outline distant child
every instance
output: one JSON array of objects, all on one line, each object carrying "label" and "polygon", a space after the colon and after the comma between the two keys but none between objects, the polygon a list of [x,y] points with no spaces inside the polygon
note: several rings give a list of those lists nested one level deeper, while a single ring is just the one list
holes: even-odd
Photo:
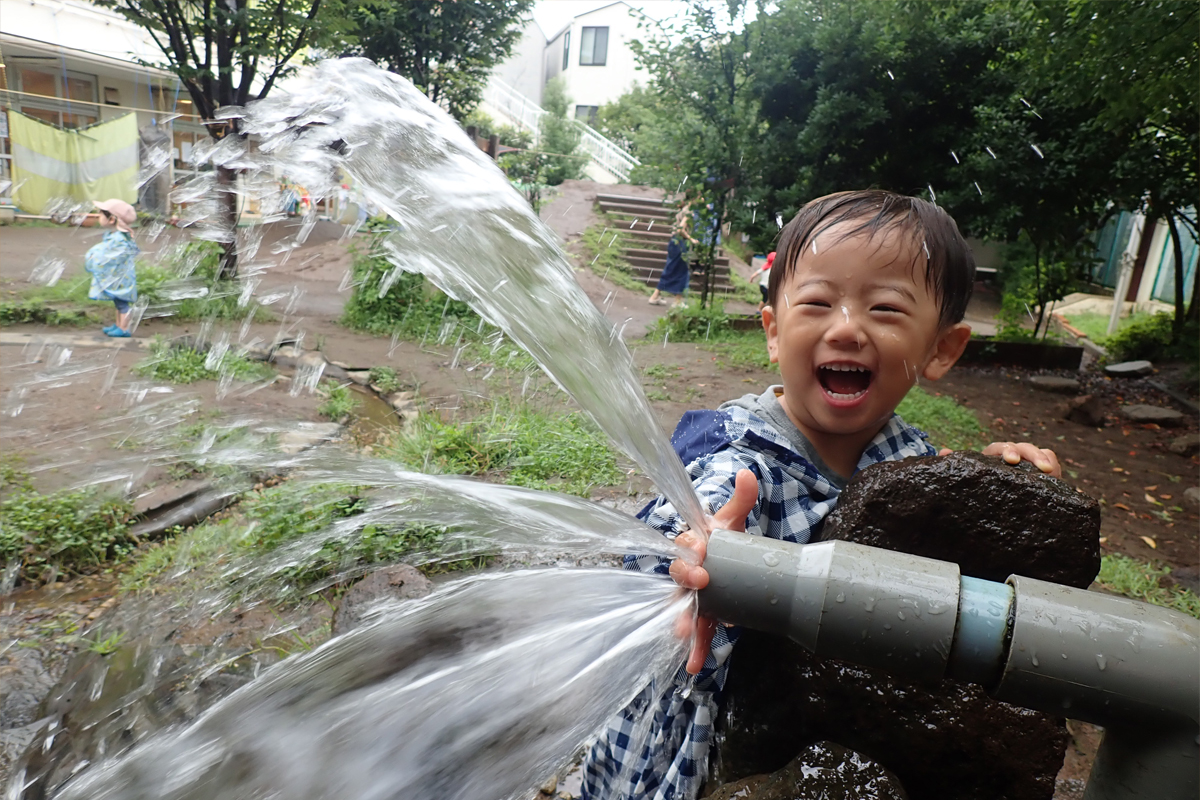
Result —
[{"label": "distant child", "polygon": [[648,302],[653,305],[665,305],[666,301],[661,298],[663,292],[677,296],[676,305],[682,304],[684,294],[688,288],[690,277],[690,268],[685,257],[689,249],[689,244],[697,244],[697,240],[691,235],[690,226],[693,216],[690,210],[690,203],[684,203],[674,218],[671,237],[667,246],[667,257],[657,285]]},{"label": "distant child", "polygon": [[762,299],[758,306],[758,311],[761,312],[768,302],[770,272],[777,253],[773,251],[766,256],[765,264],[759,272],[759,283]]},{"label": "distant child", "polygon": [[[717,410],[685,413],[672,440],[710,514],[707,532],[690,532],[672,505],[660,496],[638,516],[704,559],[708,531],[724,528],[803,544],[814,540],[850,476],[873,463],[938,454],[923,434],[894,414],[897,406],[918,379],[939,380],[964,351],[971,330],[962,321],[974,280],[974,258],[953,220],[944,210],[926,201],[877,190],[838,193],[809,202],[783,230],[762,316],[770,360],[779,364],[781,384],[724,404]],[[680,624],[693,639],[692,653],[667,686],[650,684],[604,731],[585,759],[583,795],[590,800],[641,798],[682,800],[696,797],[704,782],[718,705],[739,631],[704,618]],[[704,567],[647,556],[627,556],[625,568],[671,575],[683,588],[702,589],[709,581]],[[1045,473],[1060,474],[1055,454],[1028,444],[992,443],[983,453],[1001,455],[1009,464],[1028,459]],[[640,743],[635,733],[639,719],[650,725],[648,739]]]},{"label": "distant child", "polygon": [[112,300],[116,309],[116,323],[106,327],[102,331],[110,337],[127,338],[131,336],[131,306],[137,299],[135,260],[139,250],[132,237],[132,225],[136,220],[136,211],[130,204],[118,199],[109,199],[95,204],[99,210],[101,227],[115,228],[105,234],[101,242],[90,249],[85,256],[85,269],[93,276],[88,298],[95,300]]}]

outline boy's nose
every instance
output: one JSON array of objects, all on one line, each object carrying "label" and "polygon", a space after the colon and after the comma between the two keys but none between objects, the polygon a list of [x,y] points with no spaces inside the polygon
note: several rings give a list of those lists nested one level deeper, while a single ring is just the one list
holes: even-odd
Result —
[{"label": "boy's nose", "polygon": [[826,331],[825,340],[830,344],[846,346],[861,347],[862,337],[862,328],[859,318],[850,307],[843,305],[836,309],[830,324]]}]

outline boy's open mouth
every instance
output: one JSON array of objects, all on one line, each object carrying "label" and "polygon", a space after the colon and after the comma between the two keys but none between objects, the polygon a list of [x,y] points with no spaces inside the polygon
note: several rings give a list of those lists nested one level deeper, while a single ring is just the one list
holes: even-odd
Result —
[{"label": "boy's open mouth", "polygon": [[872,372],[868,368],[856,365],[846,364],[831,364],[820,366],[817,371],[818,380],[825,391],[834,398],[840,400],[850,400],[859,396],[868,389],[872,379]]}]

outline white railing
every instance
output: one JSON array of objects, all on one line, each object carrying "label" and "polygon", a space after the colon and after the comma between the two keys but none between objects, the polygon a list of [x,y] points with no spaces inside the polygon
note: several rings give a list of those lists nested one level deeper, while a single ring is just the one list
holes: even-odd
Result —
[{"label": "white railing", "polygon": [[[515,126],[531,132],[536,146],[540,137],[541,119],[547,112],[511,87],[496,78],[492,78],[485,87],[482,99],[495,110],[503,114]],[[626,151],[583,122],[572,120],[581,133],[580,147],[596,164],[622,181],[628,181],[632,170],[641,163]]]}]

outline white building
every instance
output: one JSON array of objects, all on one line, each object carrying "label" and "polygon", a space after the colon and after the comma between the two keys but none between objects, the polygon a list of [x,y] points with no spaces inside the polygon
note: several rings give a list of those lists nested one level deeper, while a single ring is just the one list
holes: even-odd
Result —
[{"label": "white building", "polygon": [[[635,86],[641,78],[630,43],[659,33],[656,21],[625,1],[601,2],[594,0],[557,0],[537,7],[543,21],[529,20],[511,56],[495,68],[485,91],[481,109],[499,122],[537,132],[545,83],[558,76],[564,81],[574,118],[586,126],[593,121],[600,106],[615,100]],[[593,158],[586,171],[593,180],[612,182],[625,181],[637,160],[589,127],[583,128],[583,149]],[[554,25],[552,35],[544,34],[549,24]]]},{"label": "white building", "polygon": [[545,48],[544,82],[559,76],[564,81],[576,118],[591,123],[599,106],[614,101],[634,87],[640,81],[636,61],[629,43],[653,33],[648,26],[654,26],[655,22],[627,3],[618,1],[578,14],[561,29],[548,38]]}]

